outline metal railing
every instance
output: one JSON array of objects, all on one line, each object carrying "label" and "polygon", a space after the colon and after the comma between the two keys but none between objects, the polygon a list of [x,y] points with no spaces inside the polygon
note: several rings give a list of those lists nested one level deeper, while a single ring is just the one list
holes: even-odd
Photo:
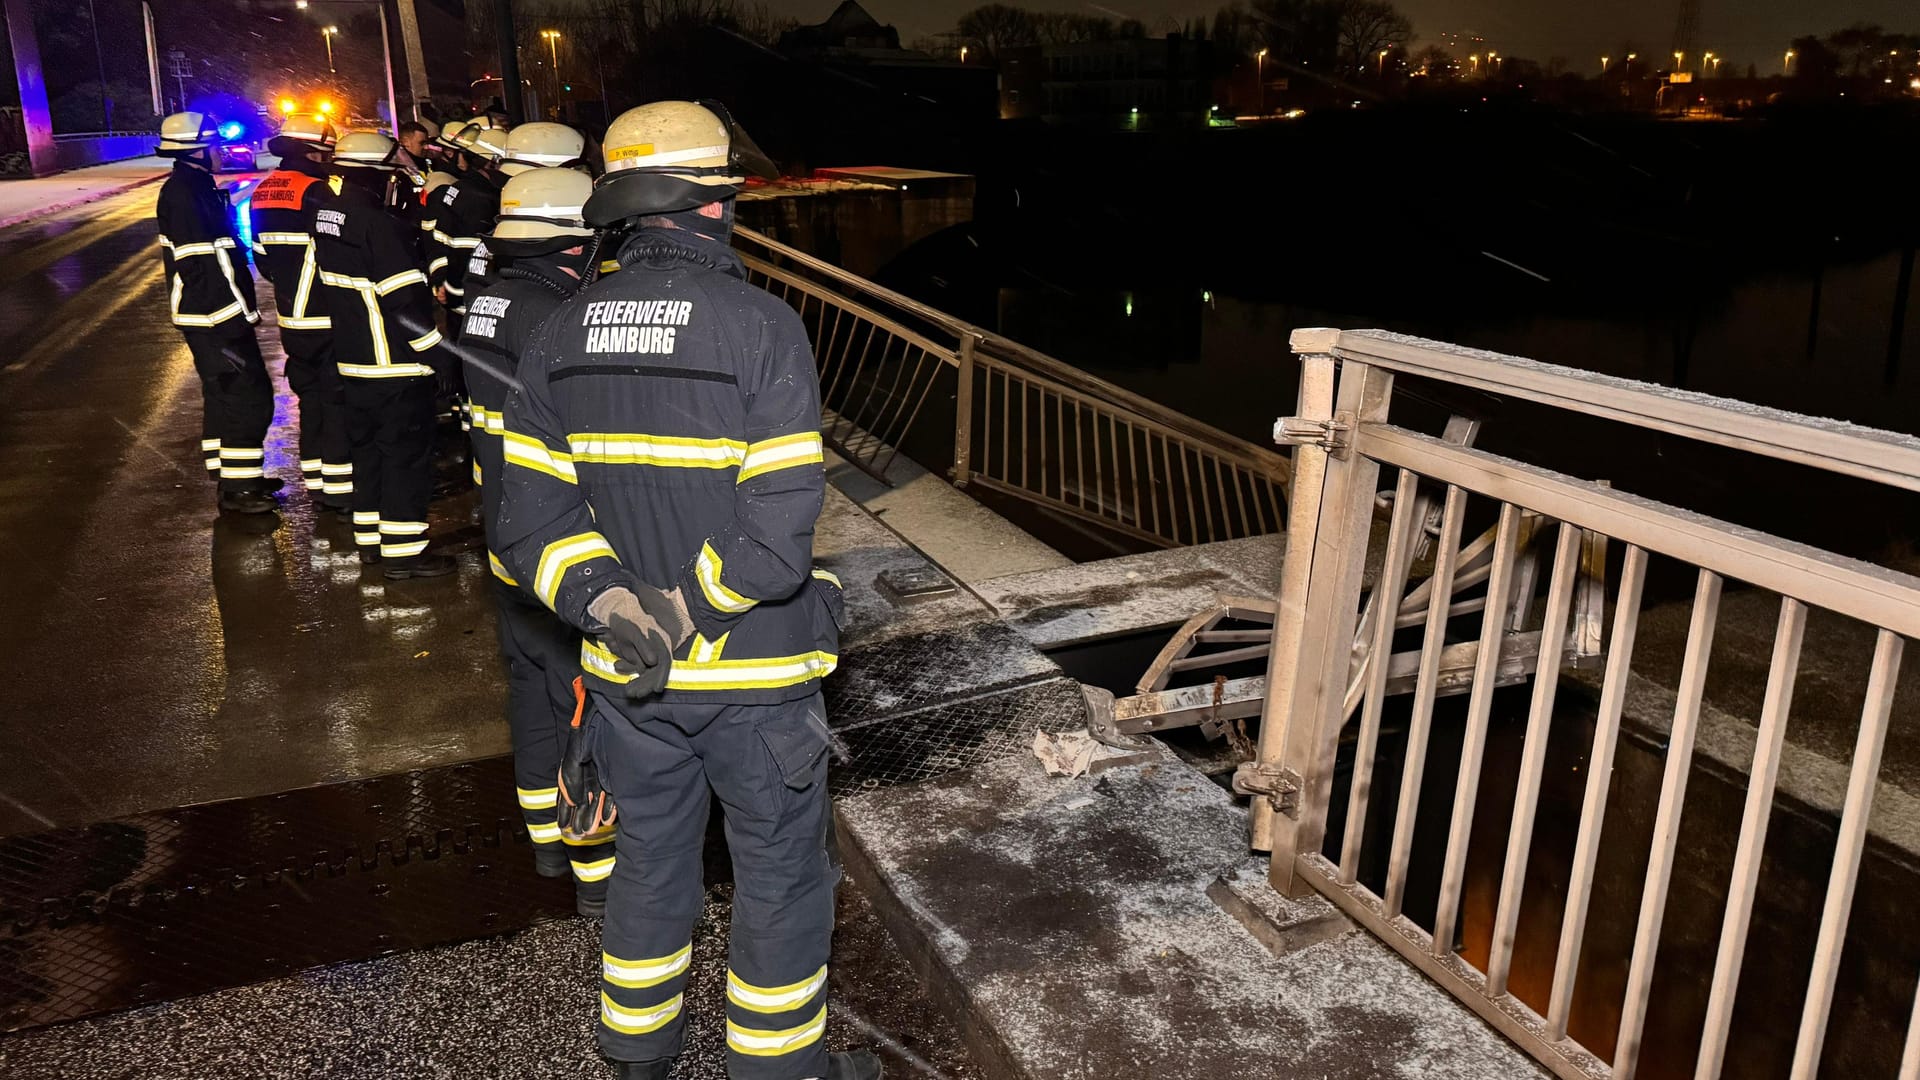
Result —
[{"label": "metal railing", "polygon": [[[1873,627],[1875,641],[1837,833],[1790,1062],[1796,1080],[1819,1072],[1905,639],[1920,634],[1920,579],[1396,426],[1389,417],[1395,375],[1415,375],[1919,491],[1920,439],[1385,333],[1305,330],[1292,339],[1303,366],[1299,416],[1281,423],[1296,448],[1296,479],[1257,763],[1247,768],[1256,848],[1270,851],[1276,889],[1321,892],[1563,1078],[1632,1077],[1642,1062],[1656,962],[1686,965],[1687,956],[1659,950],[1724,584],[1739,581],[1780,596],[1769,671],[1712,968],[1684,970],[1708,998],[1698,1045],[1678,1048],[1696,1078],[1722,1076],[1809,611],[1822,608]],[[1598,938],[1587,934],[1650,559],[1674,560],[1692,572],[1691,614],[1658,792],[1612,791],[1612,804],[1651,805],[1654,819],[1630,948],[1604,960],[1626,970],[1613,1037],[1589,1048],[1568,1035],[1577,975],[1594,964]],[[1576,578],[1587,535],[1621,541],[1624,551],[1560,918],[1535,927],[1558,935],[1531,955],[1554,957],[1550,980],[1532,979],[1527,1001],[1513,992],[1514,960]],[[1336,758],[1382,470],[1393,469],[1391,514],[1372,591],[1387,600],[1453,594],[1470,499],[1496,512],[1492,561],[1472,642],[1461,642],[1461,611],[1427,603],[1425,618],[1401,623],[1421,643],[1404,758],[1395,778],[1380,748],[1386,665],[1367,671],[1339,846],[1327,845]],[[1489,918],[1474,930],[1486,962],[1476,966],[1456,943],[1499,668],[1516,649],[1538,649],[1518,759],[1513,802],[1499,875]],[[1472,648],[1474,673],[1449,820],[1415,831],[1434,723],[1439,657]],[[1516,548],[1530,516],[1554,535],[1538,643],[1515,643],[1508,612],[1533,606],[1535,583],[1516,579]],[[1442,507],[1427,583],[1412,583],[1413,549],[1430,534],[1414,512],[1419,492]],[[1418,856],[1439,887],[1430,921],[1408,915],[1408,879]],[[1920,1077],[1920,1009],[1906,1023],[1902,1080]],[[1397,805],[1368,828],[1372,791],[1397,782]],[[1397,632],[1380,619],[1373,652],[1384,656]],[[1777,942],[1757,962],[1778,978]]]},{"label": "metal railing", "polygon": [[1241,440],[989,331],[984,330],[751,231],[739,230],[736,242],[753,282],[793,305],[807,328],[820,370],[826,440],[841,456],[881,479],[905,446],[948,461],[954,484],[994,492],[1153,546],[1176,546],[1268,534],[1282,529],[1289,463],[1274,450]]}]

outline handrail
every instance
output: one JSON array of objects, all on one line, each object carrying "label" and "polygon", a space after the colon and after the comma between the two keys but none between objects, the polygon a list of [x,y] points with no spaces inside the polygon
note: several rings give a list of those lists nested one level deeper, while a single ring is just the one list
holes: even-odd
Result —
[{"label": "handrail", "polygon": [[735,229],[736,238],[747,241],[846,287],[902,310],[958,337],[974,337],[977,345],[1073,389],[1134,412],[1186,438],[1248,461],[1257,461],[1282,483],[1291,472],[1286,457],[1228,434],[1145,397],[1087,373],[1053,357],[851,273],[820,258],[748,229]]},{"label": "handrail", "polygon": [[[1920,492],[1920,438],[1577,369],[1376,330],[1340,331],[1331,354],[1401,373],[1425,377],[1839,473]],[[1296,346],[1326,331],[1303,330],[1293,333]]]}]

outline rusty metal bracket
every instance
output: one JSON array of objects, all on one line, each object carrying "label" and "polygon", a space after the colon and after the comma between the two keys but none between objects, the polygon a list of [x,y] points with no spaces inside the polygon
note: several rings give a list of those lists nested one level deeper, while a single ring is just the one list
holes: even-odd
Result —
[{"label": "rusty metal bracket", "polygon": [[1302,779],[1296,771],[1274,764],[1262,764],[1258,762],[1244,762],[1236,769],[1232,781],[1232,787],[1236,794],[1267,798],[1275,811],[1291,816],[1297,809]]},{"label": "rusty metal bracket", "polygon": [[1350,417],[1344,414],[1330,419],[1317,419],[1302,417],[1282,417],[1274,426],[1274,443],[1283,446],[1318,446],[1333,456],[1344,459],[1350,449],[1352,426]]}]

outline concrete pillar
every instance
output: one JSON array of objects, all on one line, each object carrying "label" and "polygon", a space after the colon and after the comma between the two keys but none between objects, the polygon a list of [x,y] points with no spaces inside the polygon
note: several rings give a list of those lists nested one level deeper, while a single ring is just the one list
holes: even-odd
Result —
[{"label": "concrete pillar", "polygon": [[33,176],[43,176],[59,171],[43,71],[38,48],[31,0],[0,0],[3,7]]}]

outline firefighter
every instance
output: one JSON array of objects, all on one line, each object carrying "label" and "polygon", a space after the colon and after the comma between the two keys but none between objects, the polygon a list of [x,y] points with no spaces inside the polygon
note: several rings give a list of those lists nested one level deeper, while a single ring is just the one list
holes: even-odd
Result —
[{"label": "firefighter", "polygon": [[430,289],[437,299],[441,299],[446,271],[451,261],[452,249],[446,246],[436,232],[439,223],[435,216],[436,194],[443,188],[457,182],[457,177],[449,172],[437,170],[428,174],[421,195],[422,211],[419,223],[421,248],[425,259]]},{"label": "firefighter", "polygon": [[749,283],[729,243],[736,197],[749,171],[770,175],[772,166],[715,106],[660,101],[622,114],[607,133],[607,167],[584,211],[590,226],[639,225],[619,248],[620,272],[593,283],[560,307],[531,342],[518,367],[522,388],[506,406],[504,491],[495,537],[510,572],[585,636],[580,661],[593,698],[595,763],[617,807],[617,851],[604,926],[599,1046],[623,1080],[661,1080],[681,1050],[692,933],[703,903],[701,849],[712,795],[723,806],[735,874],[727,1002],[728,1074],[736,1080],[871,1080],[881,1069],[872,1053],[827,1054],[824,1039],[835,872],[828,861],[827,729],[819,682],[834,669],[843,599],[837,578],[812,566],[812,540],[825,485],[819,383],[804,326],[790,307]]},{"label": "firefighter", "polygon": [[314,219],[329,170],[327,161],[336,140],[335,130],[325,116],[288,116],[268,148],[281,159],[280,167],[259,182],[249,203],[255,252],[261,271],[273,285],[287,381],[299,400],[301,465],[305,487],[317,507],[340,513],[351,512],[352,457],[345,419],[344,391],[332,351],[332,332],[314,253]]},{"label": "firefighter", "polygon": [[229,198],[214,180],[212,154],[218,140],[216,120],[201,112],[181,112],[165,117],[156,153],[174,159],[173,169],[157,197],[156,216],[172,324],[179,329],[191,353],[203,393],[202,455],[210,477],[217,481],[219,509],[261,514],[277,508],[271,495],[281,484],[264,476],[264,443],[273,415],[273,389],[253,330],[259,319],[254,282],[243,254]]},{"label": "firefighter", "polygon": [[[562,124],[547,122],[534,122],[513,128],[502,140],[485,133],[478,135],[476,142],[499,147],[500,159],[495,168],[503,183],[513,176],[531,169],[564,166],[585,168],[579,159],[585,145],[584,137],[577,130]],[[488,239],[484,238],[469,254],[462,287],[469,295],[487,286],[493,280],[496,258]]]},{"label": "firefighter", "polygon": [[500,186],[505,179],[493,166],[503,154],[507,130],[486,117],[479,117],[461,129],[453,138],[459,149],[459,168],[453,171],[457,181],[438,190],[438,199],[427,206],[425,216],[436,221],[433,237],[445,248],[449,261],[442,284],[443,302],[456,316],[465,314],[465,278],[473,253],[490,231],[499,211]]},{"label": "firefighter", "polygon": [[468,311],[460,343],[466,357],[465,380],[470,398],[475,477],[480,486],[490,565],[496,580],[497,631],[508,674],[508,711],[518,799],[534,848],[536,868],[543,876],[575,876],[577,910],[593,918],[602,914],[614,860],[611,831],[589,838],[564,837],[558,819],[558,774],[564,742],[576,706],[574,681],[579,675],[580,633],[553,614],[508,572],[496,552],[495,527],[500,502],[504,411],[524,346],[548,315],[579,288],[587,263],[586,247],[593,234],[582,219],[582,207],[593,186],[584,173],[544,167],[512,177],[502,191],[502,214],[489,242],[505,262],[495,282],[468,297]]},{"label": "firefighter", "polygon": [[456,568],[451,556],[427,553],[437,392],[451,384],[453,359],[441,346],[425,272],[417,263],[407,225],[384,208],[393,173],[394,141],[384,134],[359,132],[342,137],[335,147],[326,193],[315,212],[315,253],[334,330],[334,353],[343,384],[353,460],[352,503],[355,539],[363,564],[380,564],[387,579],[444,576]]}]

